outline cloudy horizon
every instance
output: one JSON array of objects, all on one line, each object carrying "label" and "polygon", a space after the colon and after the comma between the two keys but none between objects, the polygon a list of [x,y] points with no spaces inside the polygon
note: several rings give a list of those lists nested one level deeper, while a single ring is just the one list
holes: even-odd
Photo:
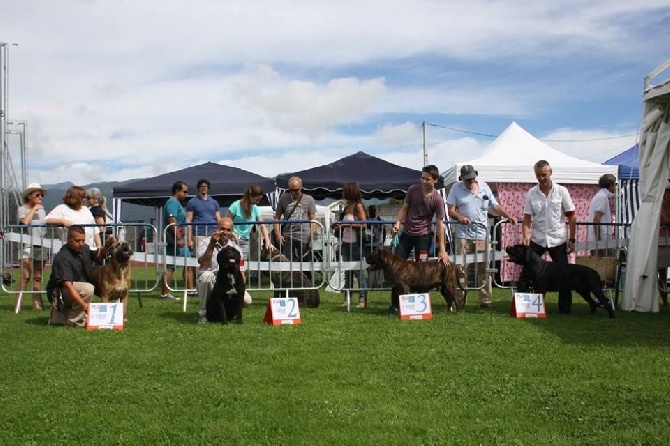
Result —
[{"label": "cloudy horizon", "polygon": [[[210,161],[237,167],[268,177],[322,165],[360,151],[418,170],[423,163],[423,122],[427,122],[427,160],[444,171],[458,162],[476,158],[513,120],[536,137],[566,154],[600,163],[635,144],[642,106],[642,78],[668,58],[668,45],[656,37],[670,24],[668,1],[566,0],[550,3],[526,1],[462,1],[402,0],[391,3],[369,0],[266,2],[234,4],[203,0],[188,2],[66,0],[59,2],[0,2],[0,42],[18,43],[10,48],[8,120],[27,122],[28,180],[49,184],[70,181],[77,184],[145,178]],[[16,140],[7,140],[16,152]]]}]

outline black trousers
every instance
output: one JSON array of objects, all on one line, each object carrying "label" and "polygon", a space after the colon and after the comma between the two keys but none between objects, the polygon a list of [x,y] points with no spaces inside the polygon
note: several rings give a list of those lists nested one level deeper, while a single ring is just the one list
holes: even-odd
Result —
[{"label": "black trousers", "polygon": [[[568,260],[567,245],[566,243],[550,248],[544,247],[533,242],[531,242],[529,246],[534,252],[541,256],[546,252],[548,252],[550,257],[555,264],[568,265]],[[570,290],[565,291],[559,291],[558,300],[559,313],[565,314],[569,314],[571,310],[572,300],[572,294]],[[522,274],[518,282],[526,281],[527,283],[530,279],[524,275],[522,270]]]}]

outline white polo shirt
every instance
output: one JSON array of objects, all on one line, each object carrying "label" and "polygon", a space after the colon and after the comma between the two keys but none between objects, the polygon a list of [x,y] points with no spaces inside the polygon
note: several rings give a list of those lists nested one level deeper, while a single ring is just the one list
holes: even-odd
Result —
[{"label": "white polo shirt", "polygon": [[529,190],[526,196],[524,210],[524,214],[531,215],[531,241],[543,247],[551,248],[567,242],[566,221],[565,213],[570,212],[575,210],[575,206],[571,199],[568,191],[565,187],[553,182],[551,191],[545,196],[541,191],[538,185]]}]

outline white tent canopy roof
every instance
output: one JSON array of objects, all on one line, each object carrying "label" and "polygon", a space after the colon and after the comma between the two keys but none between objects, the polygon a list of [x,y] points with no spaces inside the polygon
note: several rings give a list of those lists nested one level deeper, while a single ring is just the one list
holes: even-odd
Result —
[{"label": "white tent canopy roof", "polygon": [[512,122],[488,147],[479,158],[457,163],[443,174],[445,185],[457,182],[461,166],[469,164],[474,166],[482,180],[488,182],[519,183],[533,183],[537,181],[534,174],[533,165],[539,160],[543,159],[549,162],[553,170],[552,179],[561,184],[596,184],[602,175],[609,174],[617,175],[617,166],[605,165],[569,156],[553,148],[539,140],[519,126],[516,122]]}]

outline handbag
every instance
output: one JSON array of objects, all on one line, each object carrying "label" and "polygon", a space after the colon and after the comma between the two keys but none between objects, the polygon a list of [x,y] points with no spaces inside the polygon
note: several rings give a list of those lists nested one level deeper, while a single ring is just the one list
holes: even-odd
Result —
[{"label": "handbag", "polygon": [[[298,204],[302,198],[302,192],[297,199],[296,204],[291,210],[284,220],[286,222],[280,224],[280,234],[282,233],[287,221],[290,220],[291,217],[298,206]],[[276,238],[274,231],[273,232],[273,238],[272,242],[274,246],[279,246],[281,245],[280,241]]]}]

